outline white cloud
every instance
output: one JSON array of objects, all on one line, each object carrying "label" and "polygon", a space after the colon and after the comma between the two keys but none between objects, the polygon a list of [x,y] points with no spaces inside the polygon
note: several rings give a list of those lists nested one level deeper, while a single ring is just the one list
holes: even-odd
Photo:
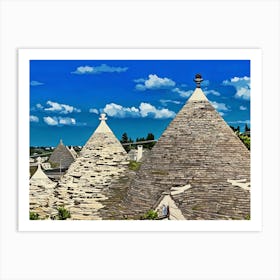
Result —
[{"label": "white cloud", "polygon": [[66,125],[76,125],[76,120],[74,118],[64,117],[52,117],[48,116],[43,118],[45,123],[51,126]]},{"label": "white cloud", "polygon": [[139,117],[139,109],[135,107],[124,107],[118,104],[112,103],[108,104],[107,103],[105,107],[103,110],[108,116],[120,118],[131,117]]},{"label": "white cloud", "polygon": [[236,91],[235,97],[247,100],[251,99],[250,98],[250,77],[245,76],[243,77],[236,77],[232,78],[229,80],[225,80],[221,83],[224,85],[230,85],[235,87]]},{"label": "white cloud", "polygon": [[203,91],[205,95],[211,94],[216,96],[220,96],[221,95],[218,91],[214,90],[206,90],[204,91]]},{"label": "white cloud", "polygon": [[44,85],[44,83],[38,81],[34,81],[34,80],[30,82],[30,85],[33,86],[37,86]]},{"label": "white cloud", "polygon": [[216,110],[219,111],[229,111],[229,108],[225,105],[227,104],[221,103],[217,103],[219,102],[212,101],[211,103]]},{"label": "white cloud", "polygon": [[70,118],[66,117],[64,118],[60,117],[58,118],[59,120],[59,124],[64,125],[74,125],[76,124],[76,120],[74,118]]},{"label": "white cloud", "polygon": [[176,93],[179,93],[180,96],[184,98],[186,98],[190,96],[193,92],[193,90],[186,90],[188,91],[182,90],[180,89],[176,87],[176,89],[175,87],[172,91]]},{"label": "white cloud", "polygon": [[241,108],[239,109],[243,111],[248,109],[247,108],[247,107],[241,105],[239,108]]},{"label": "white cloud", "polygon": [[204,80],[203,82],[202,80],[201,87],[205,87],[209,86],[210,82],[209,80]]},{"label": "white cloud", "polygon": [[66,114],[76,112],[81,112],[81,110],[69,105],[65,104],[60,104],[56,102],[49,101],[48,100],[46,104],[50,106],[50,107],[43,109],[46,111],[56,112],[62,114]]},{"label": "white cloud", "polygon": [[98,109],[92,108],[90,108],[89,111],[90,113],[99,114],[99,113]]},{"label": "white cloud", "polygon": [[157,108],[149,103],[146,103],[142,102],[137,108],[133,106],[134,107],[124,107],[118,104],[113,103],[107,104],[103,110],[108,116],[113,117],[120,118],[131,117],[138,118],[143,117],[143,118],[147,117],[151,117],[156,119],[160,119],[171,118],[175,116],[174,112],[167,109]]},{"label": "white cloud", "polygon": [[176,83],[172,80],[168,78],[164,77],[164,78],[159,77],[155,74],[150,74],[148,77],[148,79],[138,79],[133,81],[139,82],[140,81],[144,84],[137,84],[135,88],[140,91],[144,91],[148,89],[151,90],[165,89],[169,89],[175,86]]},{"label": "white cloud", "polygon": [[37,116],[31,115],[30,116],[30,122],[39,122],[39,118]]},{"label": "white cloud", "polygon": [[58,121],[56,117],[50,117],[48,116],[43,118],[45,123],[52,126],[58,125]]},{"label": "white cloud", "polygon": [[160,102],[162,105],[167,105],[167,103],[177,104],[176,105],[181,104],[181,102],[179,101],[173,100],[169,100],[161,99]]},{"label": "white cloud", "polygon": [[107,73],[111,73],[115,72],[119,73],[127,71],[128,68],[126,67],[119,67],[109,66],[105,64],[102,64],[98,66],[81,66],[77,67],[75,71],[71,73],[76,74],[81,74],[79,75],[86,74],[94,74]]},{"label": "white cloud", "polygon": [[158,109],[156,108],[152,105],[148,103],[141,103],[139,107],[140,109],[140,113],[142,117],[152,116],[153,117],[156,119],[160,119],[171,118],[175,116],[175,114],[174,112],[167,109]]},{"label": "white cloud", "polygon": [[246,100],[249,100],[250,98],[250,88],[245,88],[244,87],[237,89],[237,91],[235,97],[238,98],[242,98]]},{"label": "white cloud", "polygon": [[233,124],[250,124],[250,120],[240,120],[236,121],[229,121],[226,123]]},{"label": "white cloud", "polygon": [[42,105],[38,103],[37,105],[36,103],[36,108],[41,109],[43,109],[43,106]]}]

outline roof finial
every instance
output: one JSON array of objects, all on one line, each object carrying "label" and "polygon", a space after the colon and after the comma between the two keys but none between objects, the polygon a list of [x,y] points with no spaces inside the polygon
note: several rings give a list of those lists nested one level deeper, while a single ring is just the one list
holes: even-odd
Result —
[{"label": "roof finial", "polygon": [[37,157],[37,161],[38,165],[41,165],[42,161],[42,159],[39,155],[39,157]]},{"label": "roof finial", "polygon": [[99,120],[103,121],[107,120],[105,112],[104,114],[103,112],[100,116]]},{"label": "roof finial", "polygon": [[60,144],[63,145],[63,142],[61,138],[60,140]]},{"label": "roof finial", "polygon": [[196,87],[199,88],[201,87],[201,83],[203,80],[202,76],[200,74],[196,74],[195,77],[194,82],[196,83]]}]

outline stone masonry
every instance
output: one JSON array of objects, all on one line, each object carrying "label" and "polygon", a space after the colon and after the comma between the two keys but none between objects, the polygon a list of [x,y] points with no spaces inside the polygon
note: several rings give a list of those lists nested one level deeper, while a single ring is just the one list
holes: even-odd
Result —
[{"label": "stone masonry", "polygon": [[60,140],[60,142],[51,155],[49,159],[49,161],[50,163],[56,165],[54,166],[58,168],[60,167],[64,169],[64,168],[68,168],[75,160],[76,157],[74,156],[73,152],[70,151],[70,149],[68,149],[68,147],[63,144],[62,140]]},{"label": "stone masonry", "polygon": [[[138,218],[150,209],[155,209],[156,203],[163,193],[172,193],[171,189],[178,188],[190,183],[191,187],[180,193],[171,196],[186,219],[244,219],[250,217],[250,153],[244,145],[213,107],[199,87],[197,87],[193,94],[162,135],[152,150],[150,154],[144,161],[139,171],[130,184],[125,200],[127,215],[132,218]],[[231,183],[231,180],[240,180],[247,183],[247,189],[240,187],[240,185]]]},{"label": "stone masonry", "polygon": [[63,206],[69,210],[71,214],[71,219],[78,220],[87,220],[102,219],[99,210],[103,208],[103,201],[109,198],[106,195],[111,184],[121,178],[127,170],[128,166],[128,157],[126,152],[120,143],[106,123],[105,114],[101,114],[100,124],[81,151],[79,157],[71,165],[66,173],[62,177],[55,190],[55,194],[56,200],[53,206],[55,208]]}]

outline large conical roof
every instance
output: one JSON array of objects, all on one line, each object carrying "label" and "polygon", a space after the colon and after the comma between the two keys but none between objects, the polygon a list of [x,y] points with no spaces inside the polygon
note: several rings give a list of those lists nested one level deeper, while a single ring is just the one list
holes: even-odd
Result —
[{"label": "large conical roof", "polygon": [[[249,189],[250,175],[250,153],[244,145],[211,104],[198,85],[190,98],[164,132],[152,150],[150,155],[145,159],[136,177],[131,184],[126,199],[128,212],[141,215],[150,209],[154,209],[163,193],[169,193],[182,212],[186,219],[213,219],[244,218],[250,214],[250,193]],[[192,186],[184,189],[187,184]]]},{"label": "large conical roof", "polygon": [[71,151],[68,148],[68,147],[63,144],[62,140],[60,140],[60,142],[51,155],[48,161],[57,166],[55,167],[68,168],[72,162],[74,162],[75,158]]},{"label": "large conical roof", "polygon": [[128,164],[128,157],[126,152],[107,124],[105,114],[101,114],[100,123],[81,151],[79,156],[73,164],[69,168],[65,175],[63,175],[59,183],[56,194],[58,199],[56,205],[63,205],[70,210],[71,215],[73,219],[101,219],[99,213],[99,209],[103,208],[102,201],[107,199],[105,192],[112,182],[116,181],[122,176],[126,169]]}]

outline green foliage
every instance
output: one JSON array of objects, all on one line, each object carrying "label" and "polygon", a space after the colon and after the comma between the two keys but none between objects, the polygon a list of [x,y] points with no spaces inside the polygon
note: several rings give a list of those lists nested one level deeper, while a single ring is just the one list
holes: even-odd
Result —
[{"label": "green foliage", "polygon": [[142,162],[130,161],[129,164],[129,166],[128,166],[130,170],[137,171],[140,169],[141,163]]},{"label": "green foliage", "polygon": [[150,210],[146,213],[143,215],[142,219],[145,220],[156,220],[158,217],[158,213],[155,211],[151,209],[152,210]]},{"label": "green foliage", "polygon": [[126,131],[124,134],[123,132],[122,138],[120,142],[123,143],[128,143],[128,137]]},{"label": "green foliage", "polygon": [[245,132],[249,132],[250,130],[249,126],[248,126],[246,122],[245,127]]},{"label": "green foliage", "polygon": [[247,148],[249,151],[250,149],[250,137],[246,135],[240,134],[238,136],[240,139],[244,144]]},{"label": "green foliage", "polygon": [[[125,133],[124,132],[120,141],[122,144],[132,143],[134,141],[130,138],[128,138],[128,136],[126,132]],[[127,153],[128,152],[131,150],[131,145],[125,145],[123,146]]]},{"label": "green foliage", "polygon": [[69,211],[63,207],[60,207],[56,210],[58,210],[58,214],[57,219],[60,220],[66,220],[67,218],[71,218],[71,215]]},{"label": "green foliage", "polygon": [[250,149],[250,129],[246,123],[245,127],[245,131],[244,133],[240,133],[240,128],[239,126],[236,128],[232,126],[230,126],[231,128],[243,143],[247,148],[249,151]]},{"label": "green foliage", "polygon": [[29,214],[30,220],[40,220],[39,214],[34,212],[31,212],[29,213],[30,215]]},{"label": "green foliage", "polygon": [[[135,142],[150,141],[155,139],[154,135],[152,133],[148,133],[146,137],[137,137],[135,141]],[[123,144],[132,143],[134,142],[132,138],[130,136],[129,138],[126,132],[125,133],[124,132],[120,141]],[[148,143],[143,143],[143,148],[148,149],[152,149],[156,142],[152,142]],[[129,145],[124,145],[124,149],[128,152],[133,148],[134,148],[138,145],[136,144],[133,144]]]},{"label": "green foliage", "polygon": [[245,216],[245,220],[250,220],[250,215],[249,214]]}]

